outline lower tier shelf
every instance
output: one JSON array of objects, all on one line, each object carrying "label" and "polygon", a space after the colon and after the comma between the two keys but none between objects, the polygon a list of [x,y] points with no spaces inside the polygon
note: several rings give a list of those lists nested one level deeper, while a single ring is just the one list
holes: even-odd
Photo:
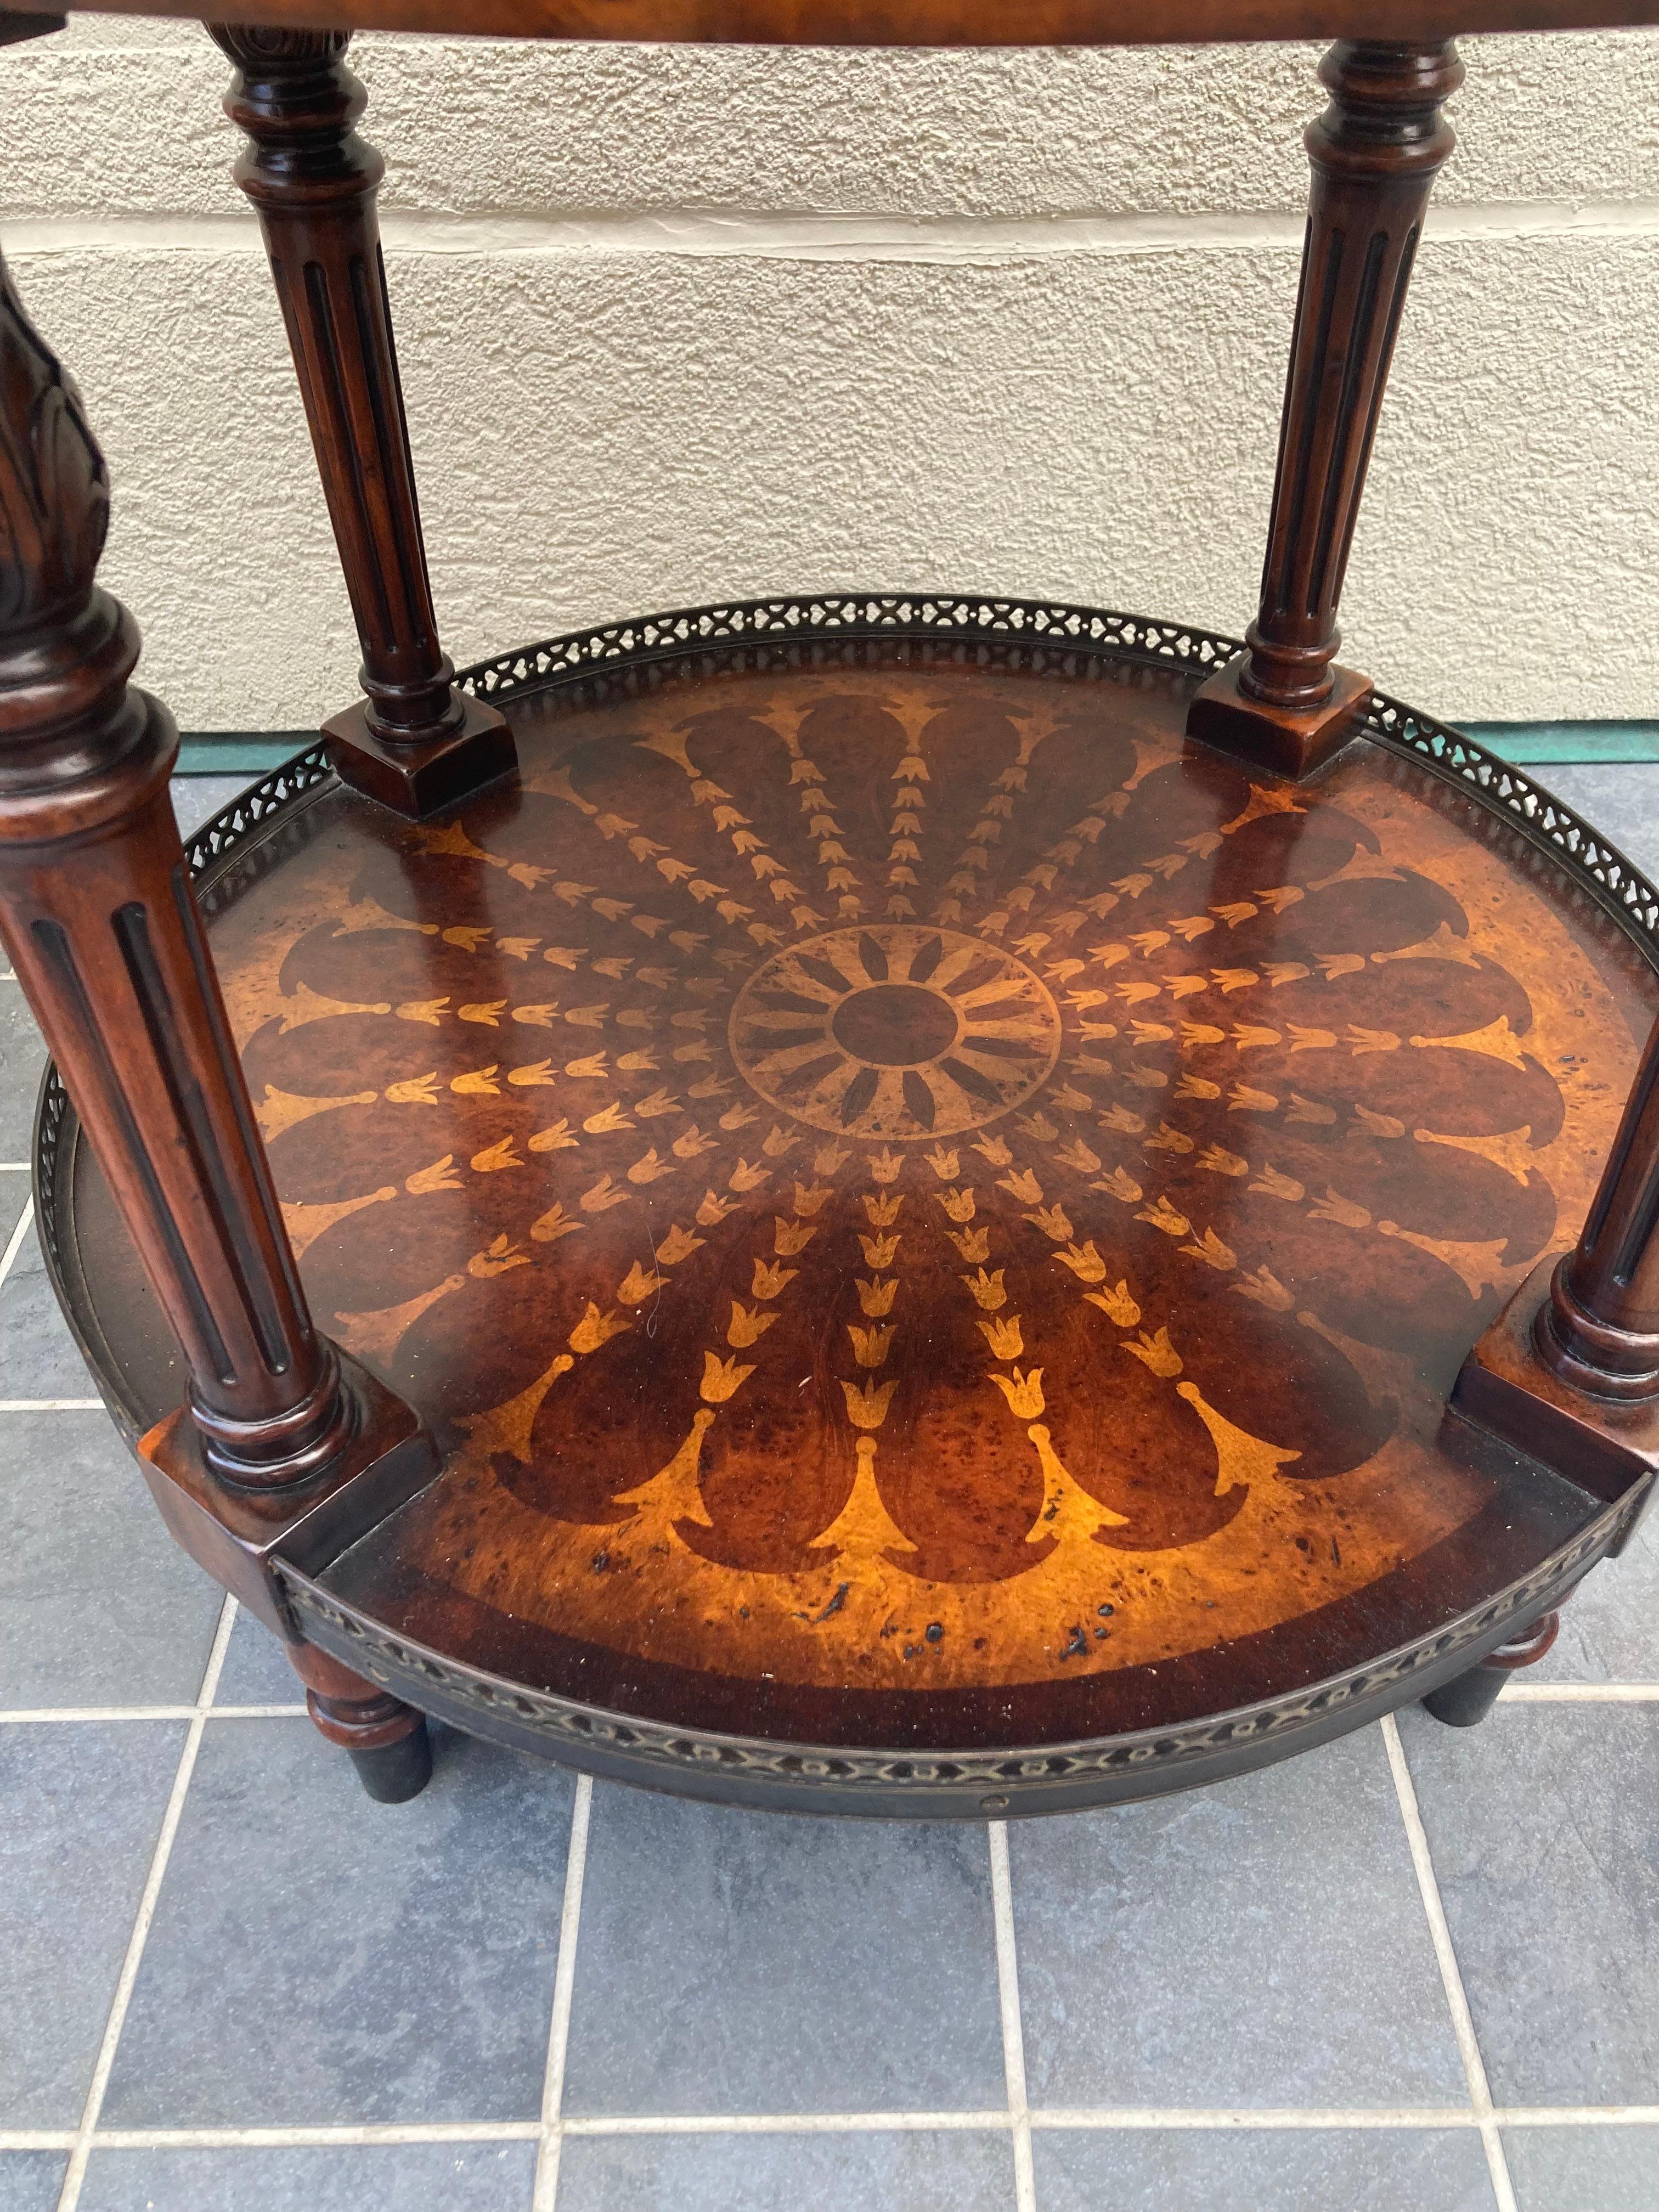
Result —
[{"label": "lower tier shelf", "polygon": [[[427,1414],[447,1455],[438,1482],[291,1595],[309,1637],[429,1711],[605,1773],[744,1802],[927,1817],[1092,1804],[1210,1778],[1329,1736],[1466,1669],[1618,1543],[1639,1500],[1587,1495],[1444,1413],[1462,1358],[1532,1261],[1577,1234],[1656,1007],[1656,896],[1529,782],[1425,720],[1374,700],[1364,737],[1311,786],[1291,789],[1182,741],[1187,700],[1231,645],[1166,625],[1002,601],[792,602],[656,619],[519,654],[467,678],[509,718],[523,773],[417,826],[359,799],[309,755],[202,833],[198,892],[317,1321]],[[62,1091],[48,1084],[38,1167],[49,1261],[100,1387],[136,1432],[183,1395],[179,1359]]]}]

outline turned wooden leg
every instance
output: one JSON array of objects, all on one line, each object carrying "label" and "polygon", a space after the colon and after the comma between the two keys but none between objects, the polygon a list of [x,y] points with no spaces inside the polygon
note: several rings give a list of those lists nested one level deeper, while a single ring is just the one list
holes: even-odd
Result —
[{"label": "turned wooden leg", "polygon": [[1445,1724],[1460,1727],[1474,1726],[1488,1716],[1510,1673],[1540,1661],[1555,1643],[1559,1629],[1559,1613],[1553,1610],[1526,1626],[1473,1668],[1431,1692],[1421,1701],[1428,1711]]},{"label": "turned wooden leg", "polygon": [[380,1802],[399,1803],[418,1796],[432,1775],[432,1755],[424,1716],[309,1643],[289,1644],[289,1660],[307,1688],[307,1706],[313,1723],[328,1741],[349,1752],[366,1793]]},{"label": "turned wooden leg", "polygon": [[364,700],[325,724],[332,763],[342,779],[401,813],[417,817],[449,804],[516,766],[516,747],[500,713],[453,687],[453,667],[439,646],[375,215],[383,160],[353,128],[366,103],[362,88],[343,62],[349,33],[219,25],[210,33],[239,69],[224,106],[251,141],[234,174],[259,213],[363,653]]},{"label": "turned wooden leg", "polygon": [[1657,1024],[1648,1042],[1607,1164],[1574,1250],[1541,1261],[1474,1348],[1457,1378],[1452,1401],[1459,1411],[1597,1496],[1613,1499],[1659,1468],[1659,1028]]},{"label": "turned wooden leg", "polygon": [[189,881],[167,792],[178,736],[166,709],[128,683],[140,649],[133,618],[94,581],[109,512],[106,471],[73,386],[30,323],[0,262],[0,933],[185,1358],[189,1403],[141,1442],[146,1476],[176,1537],[231,1590],[287,1639],[295,1634],[274,1567],[277,1556],[313,1571],[434,1477],[439,1465],[431,1440],[411,1409],[313,1328]]},{"label": "turned wooden leg", "polygon": [[1462,82],[1463,70],[1453,44],[1343,41],[1331,48],[1319,69],[1332,103],[1306,132],[1312,187],[1259,614],[1247,633],[1248,650],[1204,684],[1190,704],[1188,735],[1292,779],[1310,775],[1353,735],[1371,689],[1368,678],[1334,665],[1340,638],[1335,617],[1384,387],[1431,181],[1455,143],[1439,105]]}]

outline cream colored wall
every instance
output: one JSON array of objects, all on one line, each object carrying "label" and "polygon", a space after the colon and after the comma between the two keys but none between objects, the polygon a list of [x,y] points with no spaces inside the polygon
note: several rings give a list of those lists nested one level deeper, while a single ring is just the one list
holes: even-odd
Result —
[{"label": "cream colored wall", "polygon": [[[372,96],[366,131],[387,155],[386,253],[441,627],[458,663],[576,625],[676,605],[781,590],[897,585],[1053,596],[1239,629],[1253,609],[1306,191],[1299,127],[1322,100],[1305,47],[966,55],[490,45],[362,38],[355,63]],[[1397,694],[1455,718],[1626,717],[1659,714],[1653,638],[1659,441],[1659,34],[1471,40],[1458,136],[1421,255],[1344,600],[1345,656]],[[113,471],[116,514],[104,576],[135,608],[148,640],[143,676],[191,730],[303,727],[355,693],[356,647],[266,269],[227,169],[238,140],[217,107],[228,67],[198,28],[81,17],[61,36],[1,52],[0,234],[31,310],[80,379]]]}]

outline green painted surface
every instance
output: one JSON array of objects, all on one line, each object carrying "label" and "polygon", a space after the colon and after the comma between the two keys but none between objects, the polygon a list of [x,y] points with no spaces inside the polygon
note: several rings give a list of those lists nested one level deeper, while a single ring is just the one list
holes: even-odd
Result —
[{"label": "green painted surface", "polygon": [[1580,721],[1552,723],[1463,723],[1455,726],[1477,742],[1516,765],[1659,763],[1659,721]]},{"label": "green painted surface", "polygon": [[263,775],[276,768],[314,741],[316,732],[306,731],[246,735],[210,734],[182,737],[176,773],[182,775]]},{"label": "green painted surface", "polygon": [[[1659,763],[1659,720],[1624,722],[1595,721],[1541,723],[1468,722],[1455,726],[1478,743],[1517,765],[1620,763]],[[313,731],[296,731],[246,735],[213,733],[186,737],[182,740],[178,770],[180,775],[264,775],[315,741]]]}]

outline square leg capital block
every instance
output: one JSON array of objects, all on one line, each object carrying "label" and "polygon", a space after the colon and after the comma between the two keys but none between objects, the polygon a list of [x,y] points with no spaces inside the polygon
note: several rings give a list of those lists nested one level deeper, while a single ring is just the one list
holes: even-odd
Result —
[{"label": "square leg capital block", "polygon": [[186,1407],[175,1411],[140,1438],[140,1465],[167,1528],[182,1548],[273,1632],[292,1644],[298,1635],[275,1570],[279,1559],[307,1573],[317,1572],[436,1478],[442,1466],[431,1435],[421,1419],[349,1356],[340,1352],[342,1378],[357,1408],[352,1443],[331,1470],[309,1483],[264,1492],[230,1487],[206,1466],[200,1432]]},{"label": "square leg capital block", "polygon": [[1613,1503],[1659,1469],[1659,1401],[1645,1404],[1598,1398],[1574,1388],[1547,1368],[1534,1351],[1533,1330],[1560,1255],[1553,1251],[1541,1259],[1464,1360],[1449,1402],[1454,1409],[1516,1449],[1600,1498]]},{"label": "square leg capital block", "polygon": [[463,799],[518,767],[515,742],[502,715],[493,706],[464,693],[456,694],[464,711],[457,726],[447,735],[404,745],[385,740],[368,724],[367,701],[360,701],[322,725],[332,766],[343,781],[397,813],[416,820]]},{"label": "square leg capital block", "polygon": [[1274,708],[1252,697],[1241,688],[1240,678],[1249,656],[1242,653],[1206,680],[1190,701],[1186,726],[1187,736],[1238,760],[1293,781],[1301,781],[1318,771],[1356,736],[1373,686],[1370,678],[1339,665],[1333,666],[1334,690],[1317,708],[1303,712]]}]

